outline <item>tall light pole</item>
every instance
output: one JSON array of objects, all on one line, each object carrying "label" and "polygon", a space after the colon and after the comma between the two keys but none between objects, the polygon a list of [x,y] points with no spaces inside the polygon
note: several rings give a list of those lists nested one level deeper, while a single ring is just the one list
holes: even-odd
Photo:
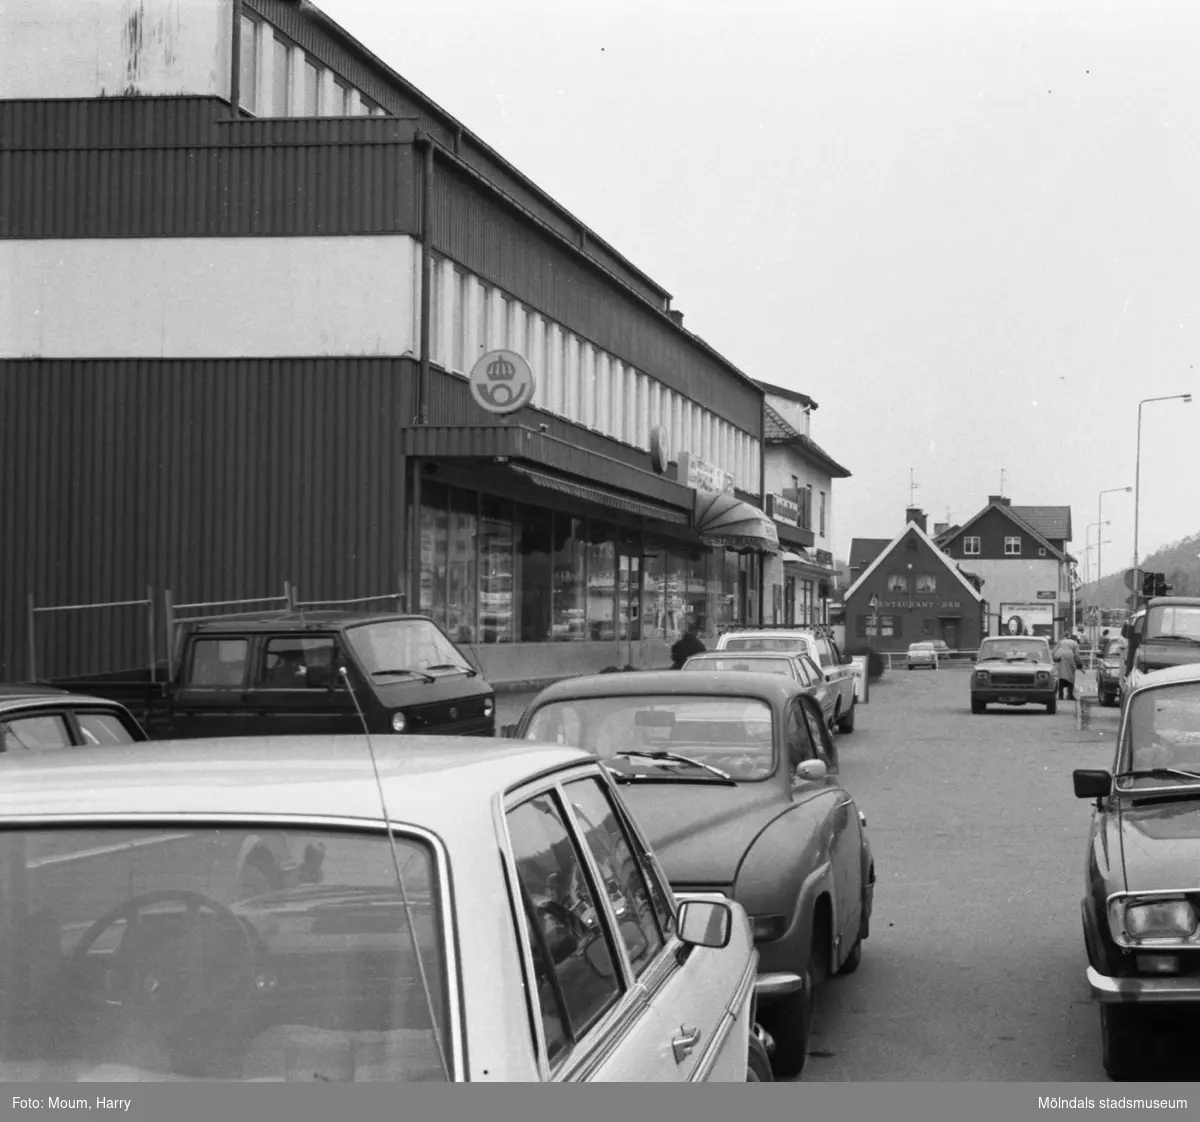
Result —
[{"label": "tall light pole", "polygon": [[[1122,492],[1131,492],[1132,488],[1128,486],[1121,488],[1116,488],[1103,490],[1099,493],[1098,508],[1098,518],[1102,520],[1102,504],[1104,495],[1109,493]],[[1098,550],[1097,557],[1097,580],[1102,579],[1102,551]]]},{"label": "tall light pole", "polygon": [[1191,393],[1185,393],[1140,400],[1138,407],[1137,448],[1135,470],[1135,516],[1133,568],[1137,569],[1139,560],[1139,514],[1140,492],[1140,446],[1142,405],[1158,401],[1181,400],[1185,403],[1190,403],[1192,399]]},{"label": "tall light pole", "polygon": [[[1107,522],[1096,522],[1087,525],[1085,532],[1085,553],[1090,553],[1092,546],[1090,543],[1090,532],[1093,527],[1102,527],[1111,524],[1111,520]],[[1090,556],[1087,567],[1090,574]],[[1102,530],[1097,536],[1098,540],[1102,535]]]}]

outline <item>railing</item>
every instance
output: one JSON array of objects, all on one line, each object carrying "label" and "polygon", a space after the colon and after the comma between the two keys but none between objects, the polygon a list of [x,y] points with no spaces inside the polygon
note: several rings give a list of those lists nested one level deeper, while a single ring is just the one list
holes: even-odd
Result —
[{"label": "railing", "polygon": [[28,619],[27,623],[29,674],[29,681],[37,682],[37,615],[70,611],[79,611],[131,607],[145,607],[147,611],[146,635],[148,642],[148,663],[152,678],[156,659],[154,619],[154,589],[148,585],[146,599],[64,605],[36,605],[33,592],[28,595]]}]

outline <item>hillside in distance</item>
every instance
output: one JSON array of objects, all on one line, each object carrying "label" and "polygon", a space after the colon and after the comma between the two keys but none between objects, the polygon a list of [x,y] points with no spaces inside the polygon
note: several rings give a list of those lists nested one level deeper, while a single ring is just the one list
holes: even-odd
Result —
[{"label": "hillside in distance", "polygon": [[[1172,586],[1171,595],[1200,596],[1200,532],[1160,549],[1141,561],[1140,566],[1144,571],[1165,573],[1167,585]],[[1124,583],[1122,570],[1104,577],[1099,581],[1084,585],[1079,596],[1080,602],[1087,605],[1095,605],[1103,609],[1125,608],[1130,594]]]}]

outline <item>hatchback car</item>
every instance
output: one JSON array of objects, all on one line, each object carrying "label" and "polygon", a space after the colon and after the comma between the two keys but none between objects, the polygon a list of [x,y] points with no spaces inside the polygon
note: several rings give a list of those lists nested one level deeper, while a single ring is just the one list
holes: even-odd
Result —
[{"label": "hatchback car", "polygon": [[989,704],[997,703],[1012,706],[1032,704],[1044,705],[1051,716],[1057,712],[1057,679],[1049,644],[1044,638],[998,636],[983,639],[970,678],[971,711],[976,714],[985,713]]},{"label": "hatchback car", "polygon": [[511,743],[464,748],[461,737],[313,737],[174,741],[21,756],[5,767],[0,829],[0,947],[0,1078],[19,1082],[232,1080],[271,1081],[736,1081],[771,1077],[763,1043],[753,1031],[757,957],[743,908],[718,896],[676,897],[602,764],[587,751]]},{"label": "hatchback car", "polygon": [[8,760],[27,752],[94,746],[109,746],[129,744],[147,740],[147,735],[135,718],[125,707],[114,701],[72,693],[49,687],[12,685],[0,687],[0,756]]},{"label": "hatchback car", "polygon": [[686,671],[726,671],[782,674],[798,682],[818,703],[832,732],[836,730],[836,708],[837,692],[829,687],[819,669],[807,655],[798,652],[750,651],[737,651],[733,653],[710,652],[693,656],[684,663],[682,669]]},{"label": "hatchback car", "polygon": [[1074,774],[1075,796],[1095,801],[1087,847],[1085,893],[1082,902],[1083,931],[1088,961],[1087,981],[1099,1008],[1105,1071],[1115,1080],[1150,1078],[1163,1049],[1159,1033],[1186,1027],[1188,1041],[1200,1016],[1200,664],[1191,664],[1147,673],[1125,701],[1111,771],[1077,770]]},{"label": "hatchback car", "polygon": [[907,669],[911,671],[918,666],[925,666],[934,670],[938,670],[939,658],[938,651],[931,641],[911,643],[907,651],[906,659]]}]

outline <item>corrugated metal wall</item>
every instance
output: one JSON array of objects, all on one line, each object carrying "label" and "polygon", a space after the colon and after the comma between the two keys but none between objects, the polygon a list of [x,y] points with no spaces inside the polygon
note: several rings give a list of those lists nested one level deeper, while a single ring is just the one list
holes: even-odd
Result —
[{"label": "corrugated metal wall", "polygon": [[[8,361],[0,366],[0,680],[21,679],[27,672],[26,596],[32,592],[40,605],[135,599],[144,596],[147,585],[171,589],[177,602],[280,595],[285,581],[294,581],[304,599],[367,596],[397,591],[403,564],[403,459],[396,433],[412,414],[413,365],[397,359],[182,362]],[[99,614],[48,617],[38,625],[39,669],[44,674],[87,673],[141,664],[146,646],[144,620],[135,609],[115,609]]]}]

